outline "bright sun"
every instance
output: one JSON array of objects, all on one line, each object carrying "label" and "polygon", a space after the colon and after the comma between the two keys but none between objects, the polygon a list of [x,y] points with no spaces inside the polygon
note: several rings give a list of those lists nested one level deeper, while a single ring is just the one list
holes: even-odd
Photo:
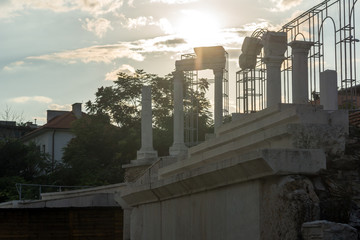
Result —
[{"label": "bright sun", "polygon": [[194,10],[183,10],[184,17],[179,21],[176,31],[180,37],[184,38],[187,42],[195,47],[198,46],[208,46],[215,45],[219,42],[220,38],[220,30],[219,23],[215,16]]}]

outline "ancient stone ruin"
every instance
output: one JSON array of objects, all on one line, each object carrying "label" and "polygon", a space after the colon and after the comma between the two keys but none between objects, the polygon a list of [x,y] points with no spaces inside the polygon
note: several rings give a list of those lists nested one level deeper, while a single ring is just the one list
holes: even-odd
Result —
[{"label": "ancient stone ruin", "polygon": [[[174,134],[169,156],[159,157],[153,147],[152,134],[151,88],[143,86],[142,98],[141,145],[136,159],[123,166],[126,170],[126,183],[66,193],[43,195],[43,201],[16,203],[18,208],[79,207],[121,207],[123,219],[123,239],[139,240],[144,239],[161,239],[182,240],[186,239],[271,240],[355,240],[360,238],[360,114],[348,110],[344,106],[359,109],[360,103],[356,90],[356,60],[353,55],[344,54],[341,49],[346,49],[347,53],[353,53],[357,42],[353,18],[356,0],[345,1],[333,0],[321,3],[283,26],[280,31],[257,30],[243,42],[236,82],[239,93],[237,107],[239,112],[234,114],[229,124],[223,121],[223,95],[224,73],[226,66],[226,50],[221,46],[195,48],[194,58],[175,61],[174,84]],[[214,136],[204,142],[189,148],[184,144],[184,116],[183,97],[184,71],[211,69],[215,76]],[[333,49],[339,53],[337,68],[325,70],[324,43],[322,29],[323,23],[331,18],[334,25],[334,33],[337,40]],[[331,8],[344,9],[337,14],[341,21],[330,15]],[[312,26],[306,29],[301,25]]]},{"label": "ancient stone ruin", "polygon": [[[349,125],[349,112],[345,109],[338,109],[338,71],[321,69],[317,74],[319,92],[312,92],[311,55],[319,45],[319,40],[313,38],[298,40],[299,33],[288,31],[275,32],[263,30],[255,35],[245,38],[239,62],[243,76],[252,71],[266,71],[266,79],[263,92],[254,94],[263,98],[264,108],[233,115],[231,123],[222,124],[221,81],[225,62],[224,47],[196,48],[196,58],[177,61],[174,82],[174,143],[170,150],[170,156],[159,158],[137,176],[121,194],[121,198],[130,206],[130,239],[257,239],[265,240],[280,239],[284,240],[303,239],[359,239],[358,234],[360,227],[360,173],[359,131]],[[188,149],[184,144],[183,81],[183,71],[213,69],[215,77],[215,137]],[[289,90],[290,102],[285,99],[283,92],[284,85],[283,78],[290,55],[291,69]],[[325,11],[329,6],[320,4],[306,13]],[[242,78],[241,83],[254,80]],[[248,109],[249,102],[244,103],[244,110]],[[344,88],[347,93],[353,90]],[[320,100],[313,97],[320,95]]]}]

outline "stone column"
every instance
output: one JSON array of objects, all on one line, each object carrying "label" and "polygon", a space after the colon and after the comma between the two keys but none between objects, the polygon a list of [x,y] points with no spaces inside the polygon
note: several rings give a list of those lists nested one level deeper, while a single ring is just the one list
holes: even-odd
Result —
[{"label": "stone column", "polygon": [[338,110],[338,101],[337,80],[337,72],[334,70],[327,70],[325,71],[320,73],[320,104],[324,106],[324,110]]},{"label": "stone column", "polygon": [[187,148],[184,143],[184,121],[183,98],[183,86],[184,76],[183,71],[175,71],[174,74],[174,111],[173,115],[174,119],[173,140],[173,145],[169,148],[170,155],[175,156],[186,156],[187,154]]},{"label": "stone column", "polygon": [[214,103],[214,122],[215,132],[217,128],[222,125],[223,119],[223,84],[222,86],[223,80],[223,69],[214,69],[213,71],[215,76]]},{"label": "stone column", "polygon": [[153,143],[152,120],[152,115],[151,92],[151,87],[149,86],[143,86],[142,89],[142,98],[141,121],[141,148],[137,153],[137,159],[157,158],[157,153],[153,148]]},{"label": "stone column", "polygon": [[288,44],[292,49],[292,95],[293,103],[298,104],[305,104],[309,102],[308,85],[308,53],[310,49],[314,44],[313,42],[301,41],[294,41]]},{"label": "stone column", "polygon": [[264,56],[263,60],[266,65],[267,73],[267,107],[273,106],[281,103],[281,65],[285,58],[284,54],[287,49],[287,37],[286,33],[282,32],[266,32],[262,38],[262,43],[264,47]]},{"label": "stone column", "polygon": [[153,148],[152,120],[151,95],[151,90],[150,86],[143,86],[142,90],[142,94],[141,125],[141,147],[139,151],[137,151],[137,159],[131,160],[129,164],[121,165],[125,170],[125,177],[124,175],[125,182],[135,182],[143,173],[145,169],[146,169],[157,160],[158,154]]},{"label": "stone column", "polygon": [[268,57],[270,58],[264,59],[265,65],[266,63],[267,79],[267,97],[266,101],[267,103],[267,107],[273,106],[276,105],[281,102],[281,65],[284,59],[285,58]]}]

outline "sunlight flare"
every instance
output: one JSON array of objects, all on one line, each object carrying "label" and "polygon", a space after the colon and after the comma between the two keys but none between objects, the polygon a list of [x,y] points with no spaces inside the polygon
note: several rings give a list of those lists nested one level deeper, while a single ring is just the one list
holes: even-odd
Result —
[{"label": "sunlight flare", "polygon": [[185,10],[181,12],[183,13],[183,17],[179,21],[175,29],[178,35],[186,40],[190,45],[194,46],[205,46],[216,45],[221,39],[221,34],[219,22],[215,15],[208,13],[198,11],[194,10]]}]

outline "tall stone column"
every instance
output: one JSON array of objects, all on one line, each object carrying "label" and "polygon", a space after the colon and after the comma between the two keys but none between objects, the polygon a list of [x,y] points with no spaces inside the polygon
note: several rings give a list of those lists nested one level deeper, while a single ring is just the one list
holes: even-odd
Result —
[{"label": "tall stone column", "polygon": [[281,103],[281,65],[285,58],[284,54],[287,49],[287,36],[285,32],[266,32],[262,38],[262,43],[264,47],[264,56],[263,61],[266,65],[267,73],[267,107],[273,106]]},{"label": "tall stone column", "polygon": [[303,104],[308,103],[309,99],[308,88],[308,54],[310,49],[314,44],[313,42],[301,41],[294,41],[288,44],[292,49],[292,93],[293,103],[298,104]]},{"label": "tall stone column", "polygon": [[215,69],[213,70],[215,77],[215,82],[214,99],[215,97],[214,104],[214,124],[215,130],[222,125],[223,119],[223,84],[222,86],[223,80],[223,69]]},{"label": "tall stone column", "polygon": [[153,148],[153,143],[152,120],[152,115],[151,92],[151,87],[149,86],[143,86],[142,89],[142,99],[141,122],[141,148],[137,153],[137,159],[157,158],[157,153]]},{"label": "tall stone column", "polygon": [[157,152],[153,148],[152,118],[151,95],[151,90],[150,86],[143,86],[142,91],[142,101],[141,106],[142,104],[141,115],[141,147],[139,151],[137,151],[137,159],[131,160],[129,164],[121,165],[125,170],[125,174],[124,178],[125,182],[134,182],[143,174],[144,170],[156,161],[158,156]]},{"label": "tall stone column", "polygon": [[277,103],[281,103],[281,65],[284,60],[284,58],[280,57],[281,58],[274,57],[270,57],[266,59],[264,59],[265,65],[266,63],[267,77],[267,107],[273,106],[279,104]]},{"label": "tall stone column", "polygon": [[174,74],[174,111],[173,115],[174,119],[173,140],[173,145],[169,148],[170,155],[175,156],[186,156],[187,154],[187,150],[188,150],[184,143],[184,120],[183,97],[183,86],[184,76],[183,71],[175,71]]},{"label": "tall stone column", "polygon": [[320,73],[320,104],[324,106],[324,110],[338,110],[338,100],[337,79],[337,72],[334,70],[327,70],[325,71]]}]

